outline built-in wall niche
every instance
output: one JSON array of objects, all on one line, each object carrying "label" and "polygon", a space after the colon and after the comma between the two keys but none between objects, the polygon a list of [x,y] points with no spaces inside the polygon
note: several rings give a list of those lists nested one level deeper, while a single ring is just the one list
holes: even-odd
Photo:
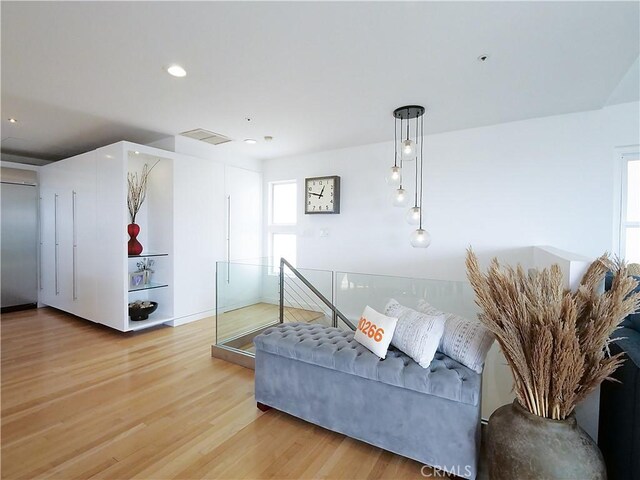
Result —
[{"label": "built-in wall niche", "polygon": [[140,228],[139,241],[143,246],[142,254],[155,253],[171,253],[173,245],[173,191],[172,174],[173,164],[172,160],[136,151],[128,151],[128,173],[136,173],[141,176],[145,163],[151,170],[148,176],[146,198],[136,217],[136,223]]},{"label": "built-in wall niche", "polygon": [[137,285],[131,285],[127,276],[128,302],[143,301],[158,302],[158,308],[147,320],[135,321],[129,318],[127,308],[127,330],[137,330],[168,321],[173,318],[173,201],[173,163],[171,159],[136,151],[127,151],[127,173],[137,173],[139,179],[146,163],[150,171],[147,181],[147,191],[145,199],[136,217],[136,223],[140,228],[139,241],[144,248],[140,255],[128,256],[127,263],[128,275],[139,271],[138,263],[153,261],[151,277],[144,283]]}]

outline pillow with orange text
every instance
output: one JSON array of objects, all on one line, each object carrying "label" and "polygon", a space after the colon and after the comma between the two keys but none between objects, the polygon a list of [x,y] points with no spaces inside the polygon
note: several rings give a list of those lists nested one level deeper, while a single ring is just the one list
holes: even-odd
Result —
[{"label": "pillow with orange text", "polygon": [[366,306],[357,326],[354,336],[354,339],[382,359],[384,359],[392,339],[398,319],[393,317],[389,317],[378,312],[368,306]]}]

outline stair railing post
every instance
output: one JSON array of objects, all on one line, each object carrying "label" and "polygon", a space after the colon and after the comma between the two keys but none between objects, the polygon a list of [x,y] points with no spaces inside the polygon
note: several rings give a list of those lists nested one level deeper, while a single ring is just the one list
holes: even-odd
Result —
[{"label": "stair railing post", "polygon": [[282,257],[280,260],[279,284],[279,320],[282,324],[284,320],[284,260]]},{"label": "stair railing post", "polygon": [[332,297],[331,302],[334,307],[333,309],[332,307],[332,326],[337,328],[338,324],[338,318],[335,307],[336,294],[335,293],[335,272],[331,272],[331,293]]}]

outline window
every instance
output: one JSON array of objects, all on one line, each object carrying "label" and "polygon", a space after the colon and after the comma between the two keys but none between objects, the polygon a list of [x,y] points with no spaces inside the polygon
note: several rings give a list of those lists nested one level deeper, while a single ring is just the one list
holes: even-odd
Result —
[{"label": "window", "polygon": [[273,262],[273,273],[278,273],[280,258],[284,258],[295,266],[296,264],[296,253],[297,241],[296,232],[297,216],[298,212],[297,207],[297,185],[295,180],[291,181],[274,182],[269,184],[269,221],[268,228],[269,248],[270,256]]},{"label": "window", "polygon": [[623,154],[622,171],[622,191],[620,245],[620,255],[630,263],[640,263],[640,157],[638,154],[632,155]]}]

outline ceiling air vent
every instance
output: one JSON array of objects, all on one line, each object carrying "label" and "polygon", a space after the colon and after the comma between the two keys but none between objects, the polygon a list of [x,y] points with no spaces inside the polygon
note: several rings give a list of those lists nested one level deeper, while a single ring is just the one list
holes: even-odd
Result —
[{"label": "ceiling air vent", "polygon": [[199,128],[190,131],[182,132],[180,135],[215,145],[223,144],[231,141],[231,139],[222,135],[203,129]]}]

